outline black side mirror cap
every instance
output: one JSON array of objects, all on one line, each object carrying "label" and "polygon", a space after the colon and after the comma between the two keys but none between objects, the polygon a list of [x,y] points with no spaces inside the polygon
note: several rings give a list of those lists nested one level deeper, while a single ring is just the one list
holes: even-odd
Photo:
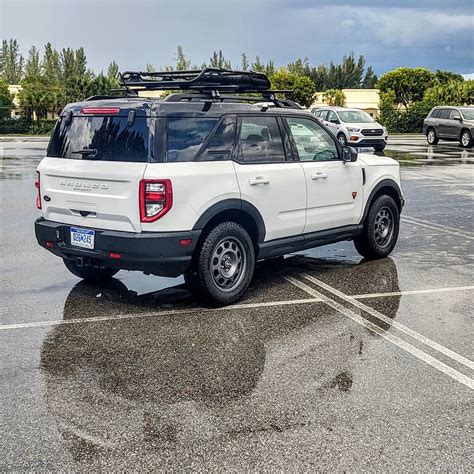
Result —
[{"label": "black side mirror cap", "polygon": [[356,150],[353,148],[349,146],[344,146],[342,150],[342,158],[344,162],[353,162],[357,161],[358,154]]}]

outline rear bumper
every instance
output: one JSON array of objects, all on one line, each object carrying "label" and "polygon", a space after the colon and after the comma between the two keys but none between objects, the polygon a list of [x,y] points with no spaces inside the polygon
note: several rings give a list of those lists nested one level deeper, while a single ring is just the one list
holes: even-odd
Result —
[{"label": "rear bumper", "polygon": [[[192,255],[201,231],[166,232],[156,233],[151,232],[135,233],[95,229],[95,241],[93,250],[84,249],[70,245],[70,225],[45,220],[44,218],[38,218],[35,223],[35,232],[38,243],[43,247],[57,256],[77,260],[79,256],[83,260],[104,266],[128,270],[136,270],[161,276],[175,277],[184,273],[190,266]],[[179,241],[191,239],[191,245],[181,246]],[[120,258],[111,258],[108,253],[120,254]]]}]

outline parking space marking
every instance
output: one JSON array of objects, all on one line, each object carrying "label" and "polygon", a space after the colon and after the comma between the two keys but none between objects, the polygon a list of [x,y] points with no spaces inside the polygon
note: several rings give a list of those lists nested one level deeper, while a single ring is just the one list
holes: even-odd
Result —
[{"label": "parking space marking", "polygon": [[352,295],[353,298],[358,299],[364,299],[384,297],[395,296],[399,296],[418,295],[438,293],[458,291],[465,291],[474,290],[474,286],[462,286],[460,287],[456,287],[434,288],[430,289],[410,290],[405,290],[393,292],[377,293],[362,294],[356,295]]},{"label": "parking space marking", "polygon": [[[348,317],[359,324],[376,333],[385,339],[402,349],[435,368],[446,375],[468,387],[474,390],[474,380],[453,368],[396,336],[385,331],[378,326],[314,289],[302,282],[290,276],[282,277],[307,293],[307,294],[320,299],[326,304],[342,314]],[[390,320],[392,324],[394,320]]]},{"label": "parking space marking", "polygon": [[79,318],[67,320],[57,320],[41,321],[25,323],[17,323],[0,325],[0,331],[4,330],[43,327],[70,324],[77,324],[108,321],[130,319],[136,319],[149,317],[174,315],[194,313],[211,312],[228,310],[245,309],[280,306],[296,305],[307,304],[322,301],[316,298],[301,299],[282,301],[237,304],[218,308],[193,308],[178,310],[163,311],[143,313],[138,313],[122,314],[111,316],[102,316],[87,318]]},{"label": "parking space marking", "polygon": [[301,275],[308,280],[336,296],[355,306],[379,320],[380,320],[392,326],[416,340],[447,356],[474,371],[474,362],[417,332],[398,322],[390,318],[376,310],[328,285],[320,280],[308,274]]},{"label": "parking space marking", "polygon": [[472,240],[474,240],[474,234],[470,233],[450,227],[428,221],[417,219],[407,216],[402,216],[401,219],[404,222],[428,228],[432,230],[442,231],[443,232]]}]

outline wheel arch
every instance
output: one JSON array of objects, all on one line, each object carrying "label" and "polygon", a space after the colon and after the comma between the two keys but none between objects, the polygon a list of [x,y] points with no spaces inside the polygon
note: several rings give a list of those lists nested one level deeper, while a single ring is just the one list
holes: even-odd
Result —
[{"label": "wheel arch", "polygon": [[404,203],[404,201],[401,190],[399,186],[394,180],[388,179],[384,179],[374,186],[365,205],[364,212],[360,224],[363,224],[373,203],[378,197],[383,195],[387,195],[393,198],[395,202],[400,213],[401,213]]},{"label": "wheel arch", "polygon": [[459,134],[459,138],[461,141],[462,136],[465,131],[469,132],[471,135],[472,138],[472,134],[471,130],[467,127],[462,127]]},{"label": "wheel arch", "polygon": [[204,237],[207,230],[224,221],[231,220],[240,224],[246,229],[253,241],[255,246],[264,241],[266,233],[265,225],[262,216],[255,206],[245,200],[235,199],[226,199],[213,205],[204,212],[193,227],[193,230],[201,230]]}]

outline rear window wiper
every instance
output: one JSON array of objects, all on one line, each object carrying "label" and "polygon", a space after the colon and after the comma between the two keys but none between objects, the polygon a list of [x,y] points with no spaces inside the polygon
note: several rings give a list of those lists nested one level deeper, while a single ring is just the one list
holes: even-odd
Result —
[{"label": "rear window wiper", "polygon": [[84,157],[93,158],[98,154],[98,150],[96,149],[82,149],[84,150],[80,150],[71,152],[71,154],[79,154],[83,156]]}]

